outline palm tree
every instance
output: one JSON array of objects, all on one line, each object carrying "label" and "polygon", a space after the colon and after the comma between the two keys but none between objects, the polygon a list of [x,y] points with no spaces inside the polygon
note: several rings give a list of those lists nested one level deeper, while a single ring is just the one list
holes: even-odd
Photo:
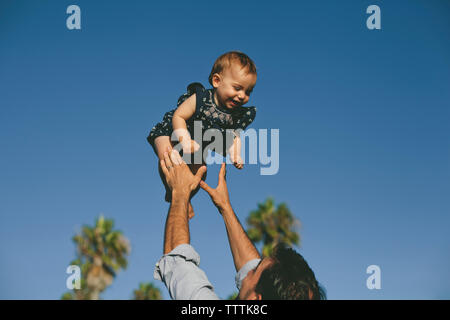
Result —
[{"label": "palm tree", "polygon": [[95,226],[91,227],[86,225],[82,227],[81,233],[75,235],[72,239],[77,246],[77,258],[70,264],[80,266],[81,270],[81,289],[66,293],[62,297],[62,299],[91,300],[98,300],[100,293],[104,291],[112,282],[117,273],[121,269],[126,269],[128,263],[126,258],[129,254],[131,249],[128,239],[124,237],[121,231],[113,230],[114,222],[112,219],[105,219],[102,214],[96,221]]},{"label": "palm tree", "polygon": [[229,295],[226,299],[227,300],[236,300],[236,299],[238,296],[239,292],[233,292],[233,293]]},{"label": "palm tree", "polygon": [[263,246],[262,253],[264,258],[270,256],[273,248],[277,243],[282,242],[286,243],[288,245],[299,245],[300,241],[300,236],[296,229],[300,226],[300,222],[295,218],[284,202],[275,207],[273,198],[269,198],[263,203],[259,203],[257,210],[252,211],[247,219],[247,224],[249,227],[247,233],[251,241],[255,243],[262,242]]},{"label": "palm tree", "polygon": [[148,283],[140,283],[138,289],[134,290],[133,294],[134,296],[133,300],[162,300],[162,295],[160,289],[150,282],[146,282]]}]

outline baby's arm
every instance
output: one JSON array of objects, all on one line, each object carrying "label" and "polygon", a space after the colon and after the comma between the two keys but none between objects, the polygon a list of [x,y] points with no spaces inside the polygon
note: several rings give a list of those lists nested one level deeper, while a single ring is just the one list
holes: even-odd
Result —
[{"label": "baby's arm", "polygon": [[230,154],[230,159],[235,167],[239,169],[242,169],[244,164],[243,165],[243,161],[241,157],[241,141],[240,136],[236,135],[234,139],[233,143],[229,149],[228,150],[229,156]]},{"label": "baby's arm", "polygon": [[174,131],[176,137],[183,147],[183,152],[187,153],[191,153],[195,152],[199,149],[199,145],[195,141],[191,140],[190,134],[187,130],[186,121],[194,115],[196,107],[196,93],[187,98],[181,105],[180,104],[174,113],[172,120],[172,124]]}]

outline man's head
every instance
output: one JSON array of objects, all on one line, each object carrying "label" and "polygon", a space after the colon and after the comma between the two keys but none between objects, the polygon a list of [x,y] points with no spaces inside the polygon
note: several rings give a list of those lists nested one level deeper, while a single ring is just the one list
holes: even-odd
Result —
[{"label": "man's head", "polygon": [[241,106],[247,103],[254,86],[255,86],[257,78],[256,68],[254,62],[245,54],[238,51],[232,51],[224,54],[219,57],[214,64],[209,77],[209,82],[215,89],[216,93],[217,103],[226,108],[231,109],[237,106]]},{"label": "man's head", "polygon": [[326,295],[324,290],[319,284],[315,277],[314,273],[302,256],[292,249],[280,244],[275,247],[271,256],[262,260],[256,268],[248,273],[242,283],[238,298],[241,299],[292,300],[313,300],[326,299]]}]

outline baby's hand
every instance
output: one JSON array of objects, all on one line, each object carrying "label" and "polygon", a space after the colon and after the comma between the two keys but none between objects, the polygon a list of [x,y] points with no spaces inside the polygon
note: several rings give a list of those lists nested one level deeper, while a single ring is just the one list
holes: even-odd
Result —
[{"label": "baby's hand", "polygon": [[183,153],[186,154],[191,154],[197,152],[200,148],[199,144],[194,140],[190,139],[184,139],[186,140],[182,141]]}]

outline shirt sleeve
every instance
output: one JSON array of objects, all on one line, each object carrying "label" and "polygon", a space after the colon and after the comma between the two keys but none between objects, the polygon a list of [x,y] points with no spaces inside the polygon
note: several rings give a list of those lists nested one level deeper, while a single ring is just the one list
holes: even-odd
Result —
[{"label": "shirt sleeve", "polygon": [[218,296],[214,292],[213,287],[206,275],[199,267],[200,261],[200,257],[193,247],[188,244],[181,244],[174,249],[169,253],[163,256],[156,264],[154,272],[154,278],[163,282],[166,286],[172,299],[177,300],[219,300]]},{"label": "shirt sleeve", "polygon": [[236,285],[238,290],[240,290],[242,283],[243,279],[247,276],[248,272],[256,268],[259,263],[262,260],[260,259],[253,259],[246,263],[239,271],[236,275],[235,279]]}]

